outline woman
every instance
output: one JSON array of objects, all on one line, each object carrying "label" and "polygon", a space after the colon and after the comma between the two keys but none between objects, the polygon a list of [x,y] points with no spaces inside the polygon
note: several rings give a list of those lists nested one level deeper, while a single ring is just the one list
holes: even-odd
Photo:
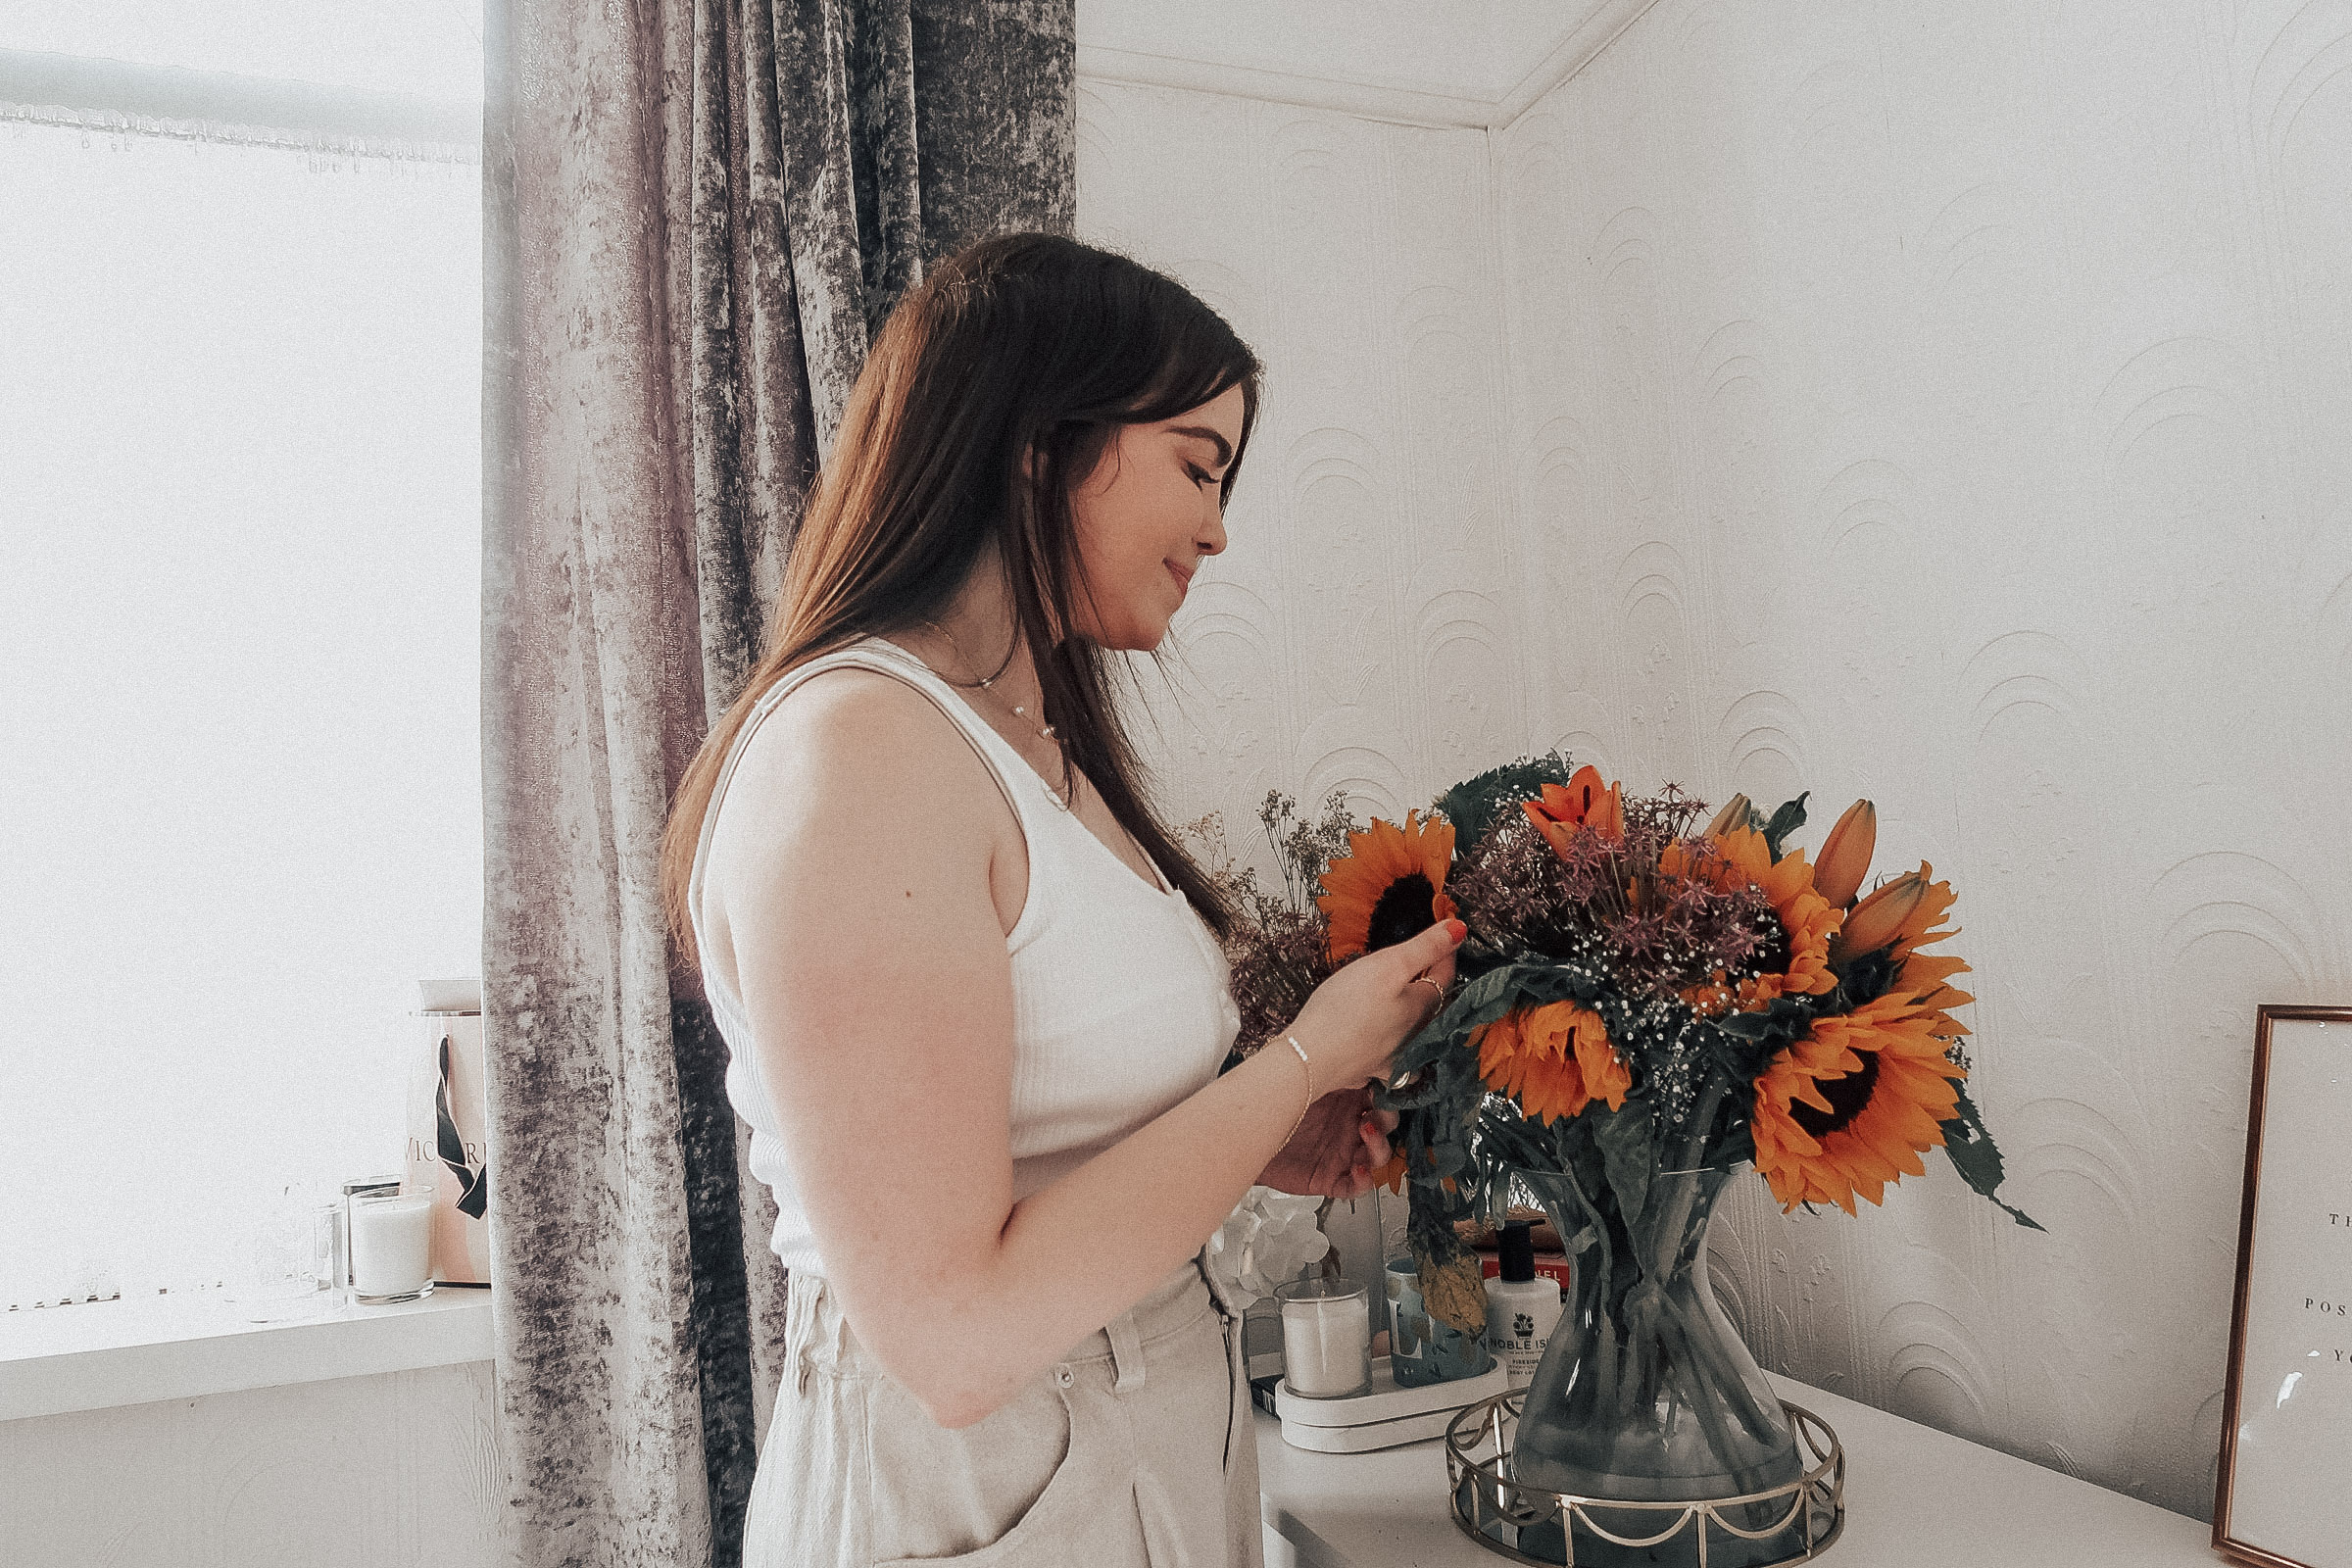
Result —
[{"label": "woman", "polygon": [[1349,1199],[1368,1191],[1396,1118],[1371,1113],[1367,1083],[1443,1000],[1460,928],[1450,921],[1347,966],[1311,996],[1286,1038],[1218,1075],[1239,1026],[1217,940],[1231,916],[1146,804],[1106,679],[1114,650],[1157,650],[1199,559],[1225,548],[1223,514],[1256,412],[1259,365],[1220,318],[1174,282],[1132,262],[1056,236],[989,239],[947,261],[904,300],[876,340],[796,540],[765,656],[683,780],[663,852],[664,894],[732,1050],[727,1091],[753,1132],[750,1167],[777,1196],[776,1250],[790,1272],[786,1371],[749,1506],[746,1564],[1257,1564],[1260,1544],[1253,1443],[1234,1304],[1211,1292],[1198,1254],[1252,1182]]}]

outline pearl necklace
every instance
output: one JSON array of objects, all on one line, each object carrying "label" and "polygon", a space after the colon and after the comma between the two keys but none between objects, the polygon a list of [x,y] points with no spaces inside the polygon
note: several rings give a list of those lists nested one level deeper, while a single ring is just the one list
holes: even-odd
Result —
[{"label": "pearl necklace", "polygon": [[[1037,723],[1028,713],[1026,704],[1005,704],[1004,698],[993,690],[994,677],[984,676],[977,679],[978,688],[988,690],[990,695],[1002,705],[1009,707],[1011,713],[1029,725],[1063,756],[1066,765],[1066,751],[1054,725]],[[956,653],[960,664],[969,665],[970,662],[952,633],[932,620],[924,619],[921,623],[947,639]],[[1066,809],[1068,805],[1049,787],[1049,793]],[[972,683],[950,679],[952,684],[971,689]]]}]

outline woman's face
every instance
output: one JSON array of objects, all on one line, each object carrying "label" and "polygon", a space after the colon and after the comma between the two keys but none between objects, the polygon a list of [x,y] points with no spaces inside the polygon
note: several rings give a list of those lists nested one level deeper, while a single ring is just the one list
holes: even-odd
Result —
[{"label": "woman's face", "polygon": [[1208,402],[1165,421],[1118,425],[1096,469],[1070,496],[1081,564],[1092,587],[1093,605],[1082,588],[1076,611],[1079,633],[1107,649],[1149,650],[1159,646],[1199,561],[1225,549],[1220,483],[1243,432],[1244,391],[1238,384]]}]

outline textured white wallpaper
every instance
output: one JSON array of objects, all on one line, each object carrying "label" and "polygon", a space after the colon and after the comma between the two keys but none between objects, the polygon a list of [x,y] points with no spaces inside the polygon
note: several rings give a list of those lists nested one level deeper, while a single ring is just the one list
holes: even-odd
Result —
[{"label": "textured white wallpaper", "polygon": [[2352,996],[2352,0],[1923,0],[1910,6],[1666,0],[1506,130],[1415,130],[1234,97],[1081,81],[1080,230],[1176,273],[1223,308],[1271,365],[1267,416],[1232,511],[1230,552],[1205,565],[1176,631],[1181,699],[1156,698],[1167,802],[1181,815],[1221,808],[1247,852],[1263,791],[1348,788],[1358,813],[1396,814],[1487,760],[1559,744],[1641,789],[1671,779],[1711,798],[1813,793],[1818,832],[1856,794],[1880,803],[1884,867],[1927,858],[1960,890],[1981,1101],[2011,1160],[2009,1195],[2052,1229],[2024,1233],[1967,1192],[1940,1157],[1863,1216],[1781,1217],[1758,1182],[1716,1228],[1721,1289],[1768,1366],[2193,1515],[2211,1514],[2255,1004]]},{"label": "textured white wallpaper", "polygon": [[1336,786],[1351,793],[1358,812],[1396,817],[1524,738],[1519,617],[1503,478],[1505,436],[1487,133],[1387,125],[1279,103],[1080,78],[1078,231],[1177,276],[1223,313],[1267,365],[1266,398],[1227,519],[1229,549],[1204,563],[1174,626],[1164,687],[1145,660],[1139,667],[1160,733],[1163,797],[1177,820],[1223,809],[1236,852],[1264,851],[1253,809],[1270,787],[1311,803]]},{"label": "textured white wallpaper", "polygon": [[1735,1202],[1715,1241],[1751,1344],[1774,1368],[2199,1517],[2210,1517],[2256,1004],[2352,1000],[2352,4],[1928,0],[1908,6],[1664,0],[1587,69],[1498,136],[1514,481],[1549,613],[1532,614],[1530,724],[1631,779],[1773,800],[1814,789],[1818,825],[1860,793],[1880,803],[1884,866],[1926,857],[1959,889],[1983,1104],[2011,1160],[2010,1195],[2053,1232],[2024,1233],[1969,1195],[1939,1158],[1875,1214],[1782,1219],[1759,1186]]}]

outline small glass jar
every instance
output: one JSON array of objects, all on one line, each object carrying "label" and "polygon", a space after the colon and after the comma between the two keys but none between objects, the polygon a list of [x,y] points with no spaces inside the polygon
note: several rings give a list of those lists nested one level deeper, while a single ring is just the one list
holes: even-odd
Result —
[{"label": "small glass jar", "polygon": [[331,1200],[318,1200],[308,1206],[312,1255],[311,1273],[316,1291],[325,1305],[340,1305],[348,1283],[344,1236],[347,1204],[342,1197]]},{"label": "small glass jar", "polygon": [[1422,1387],[1438,1382],[1481,1376],[1494,1364],[1484,1334],[1464,1334],[1429,1312],[1420,1292],[1418,1262],[1408,1255],[1386,1264],[1388,1303],[1391,1324],[1390,1370],[1398,1387]]},{"label": "small glass jar", "polygon": [[1286,1384],[1294,1395],[1315,1398],[1347,1397],[1367,1392],[1371,1384],[1370,1331],[1366,1289],[1361,1283],[1342,1278],[1310,1278],[1284,1283],[1275,1290],[1282,1317]]},{"label": "small glass jar", "polygon": [[434,1187],[418,1183],[403,1183],[395,1187],[358,1192],[349,1197],[346,1240],[353,1301],[370,1305],[416,1300],[432,1293],[431,1249]]},{"label": "small glass jar", "polygon": [[318,1262],[313,1201],[293,1184],[286,1184],[273,1196],[251,1205],[241,1213],[232,1241],[222,1260],[221,1298],[251,1322],[284,1321],[314,1315],[332,1300],[318,1295]]},{"label": "small glass jar", "polygon": [[337,1214],[331,1239],[334,1250],[333,1264],[333,1284],[339,1302],[348,1305],[351,1299],[352,1286],[350,1241],[352,1200],[358,1196],[398,1192],[402,1179],[398,1174],[378,1177],[355,1179],[342,1183],[336,1204]]}]

